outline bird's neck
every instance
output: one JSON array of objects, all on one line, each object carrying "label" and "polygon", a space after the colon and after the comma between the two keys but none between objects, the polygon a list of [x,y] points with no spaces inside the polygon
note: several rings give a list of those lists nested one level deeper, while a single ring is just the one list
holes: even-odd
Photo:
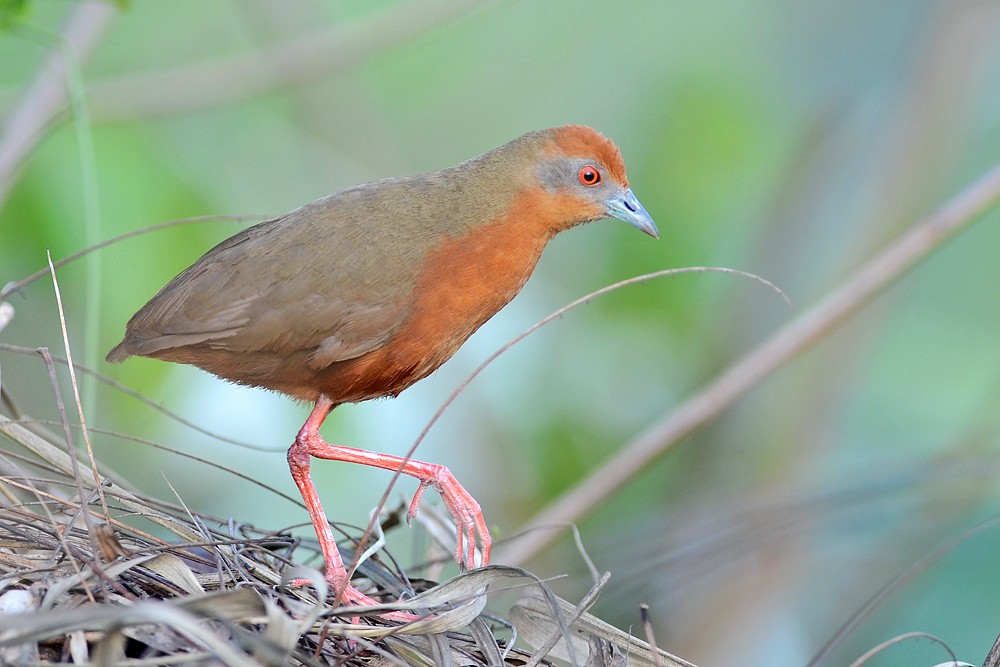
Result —
[{"label": "bird's neck", "polygon": [[414,295],[415,299],[408,333],[413,341],[428,341],[424,365],[431,370],[448,358],[479,328],[514,297],[528,280],[547,242],[554,233],[552,220],[539,218],[548,212],[530,197],[517,197],[504,213],[455,237],[450,237],[427,255]]}]

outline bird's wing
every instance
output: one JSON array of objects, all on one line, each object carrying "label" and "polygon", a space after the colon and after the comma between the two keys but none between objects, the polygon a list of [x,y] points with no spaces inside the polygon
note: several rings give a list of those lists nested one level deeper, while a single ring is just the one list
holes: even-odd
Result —
[{"label": "bird's wing", "polygon": [[[395,333],[408,317],[409,293],[416,278],[417,262],[398,262],[370,244],[363,225],[328,226],[306,207],[287,216],[249,228],[216,246],[162,289],[130,322],[127,329],[126,340],[128,352],[143,355],[162,353],[170,349],[198,346],[237,352],[271,352],[280,356],[311,350],[310,365],[319,369],[335,362],[354,358],[379,347]],[[387,268],[392,267],[392,280],[386,279]]]}]

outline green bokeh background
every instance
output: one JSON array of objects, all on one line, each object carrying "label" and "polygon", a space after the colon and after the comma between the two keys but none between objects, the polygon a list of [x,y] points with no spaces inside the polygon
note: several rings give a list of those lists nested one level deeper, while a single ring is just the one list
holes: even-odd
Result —
[{"label": "green bokeh background", "polygon": [[[446,463],[481,502],[497,539],[507,537],[542,507],[836,285],[876,251],[987,169],[1000,158],[1000,5],[980,0],[799,1],[467,2],[385,2],[133,0],[110,25],[83,70],[94,156],[81,158],[76,125],[66,116],[34,147],[0,206],[0,282],[18,279],[88,243],[169,219],[214,214],[274,215],[358,182],[450,166],[532,129],[572,122],[592,125],[620,144],[634,190],[661,228],[659,243],[616,221],[591,224],[555,239],[523,294],[486,326],[442,370],[396,399],[339,409],[324,430],[331,441],[401,454],[456,385],[494,349],[557,307],[615,280],[674,266],[719,265],[755,272],[784,288],[793,308],[756,283],[717,274],[692,274],[625,289],[563,317],[503,356],[459,398],[418,451],[418,458]],[[1000,213],[994,212],[946,246],[828,339],[771,377],[715,422],[661,459],[579,525],[588,553],[613,577],[595,611],[624,629],[638,620],[638,603],[650,603],[659,645],[700,665],[802,665],[867,598],[922,557],[997,512],[1000,463]],[[102,361],[129,317],[157,288],[245,221],[188,225],[126,241],[59,271],[70,335],[77,358],[204,427],[275,451],[261,454],[214,441],[101,384],[84,383],[90,425],[154,440],[222,463],[293,494],[282,453],[308,410],[280,396],[225,384],[197,370],[139,358],[113,367]],[[1000,529],[990,528],[970,538],[903,587],[846,639],[826,664],[844,664],[897,633],[920,630],[939,636],[963,659],[979,665],[1000,628]],[[302,511],[231,476],[116,437],[97,435],[99,457],[137,487],[212,514],[274,528],[303,522]],[[58,31],[74,4],[39,0],[16,27],[0,35],[0,111],[10,113],[47,52],[46,31]],[[389,477],[383,472],[320,462],[313,471],[331,515],[362,524]],[[246,82],[211,79],[212,66],[336,31],[346,46],[337,61],[294,64],[271,82],[267,56]],[[50,281],[42,280],[10,299],[18,313],[0,342],[63,350]],[[52,392],[39,359],[0,351],[3,384],[31,417],[56,419]],[[556,589],[571,599],[590,583],[568,535],[528,565],[538,575],[570,574]],[[420,7],[443,17],[413,39],[399,41],[368,26]],[[949,657],[928,641],[910,641],[872,660],[869,665],[934,665]],[[84,214],[88,173],[96,179],[98,225],[89,227]],[[390,546],[404,562],[422,555],[406,534],[394,534]]]}]

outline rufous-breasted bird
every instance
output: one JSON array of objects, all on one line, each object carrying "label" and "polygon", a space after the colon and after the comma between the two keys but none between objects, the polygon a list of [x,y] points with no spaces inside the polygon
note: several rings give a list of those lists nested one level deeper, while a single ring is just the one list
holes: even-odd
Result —
[{"label": "rufous-breasted bird", "polygon": [[128,321],[124,338],[106,357],[113,363],[138,355],[194,365],[235,383],[274,390],[316,404],[286,455],[292,475],[307,506],[325,558],[325,577],[349,604],[374,603],[350,585],[330,527],[309,474],[311,457],[360,463],[409,474],[421,482],[408,511],[415,514],[422,492],[429,486],[439,491],[457,526],[456,560],[473,568],[478,533],[483,565],[488,563],[491,539],[478,504],[446,467],[327,443],[318,432],[325,418],[337,405],[396,395],[443,364],[479,328],[519,292],[531,274],[547,242],[558,233],[584,222],[616,217],[657,238],[656,226],[630,189],[618,147],[591,128],[572,125],[529,133],[481,156],[440,171],[358,185],[317,200],[279,218],[255,225],[218,244],[166,285]]}]

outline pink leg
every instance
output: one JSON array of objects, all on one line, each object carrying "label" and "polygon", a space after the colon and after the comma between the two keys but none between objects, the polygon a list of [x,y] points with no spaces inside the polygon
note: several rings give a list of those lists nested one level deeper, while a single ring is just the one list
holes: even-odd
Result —
[{"label": "pink leg", "polygon": [[[306,441],[306,433],[315,433],[334,406],[325,397],[317,403],[287,454],[291,474],[300,491],[315,529],[325,561],[325,578],[332,587],[335,597],[334,605],[339,606],[342,602],[347,605],[358,606],[373,606],[379,603],[350,585],[348,576],[331,529],[310,476],[310,458]],[[399,612],[389,612],[383,616],[404,621],[416,620],[416,616]]]},{"label": "pink leg", "polygon": [[324,555],[327,581],[351,604],[371,605],[377,603],[349,585],[346,572],[330,527],[309,474],[310,457],[359,463],[394,471],[399,470],[420,480],[420,485],[410,505],[409,516],[415,516],[422,494],[429,485],[438,491],[452,515],[457,527],[456,561],[470,568],[475,566],[476,534],[478,530],[482,551],[482,565],[488,565],[491,539],[479,505],[445,466],[403,459],[399,457],[329,444],[320,437],[319,428],[335,404],[322,395],[288,451],[288,460],[291,473],[307,506]]}]

